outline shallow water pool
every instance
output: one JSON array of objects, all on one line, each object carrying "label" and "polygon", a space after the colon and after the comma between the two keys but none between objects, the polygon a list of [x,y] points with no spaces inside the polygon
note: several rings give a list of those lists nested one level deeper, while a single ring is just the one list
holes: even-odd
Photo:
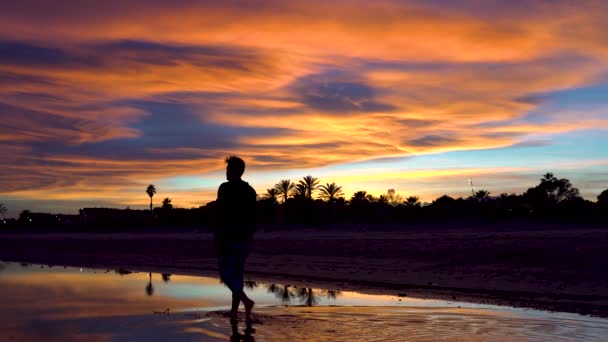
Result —
[{"label": "shallow water pool", "polygon": [[0,340],[31,341],[43,340],[48,341],[84,340],[91,341],[122,340],[195,341],[245,339],[260,341],[289,340],[337,341],[378,340],[455,340],[608,341],[608,320],[580,315],[484,305],[340,291],[339,289],[319,289],[248,281],[246,291],[256,303],[257,322],[254,333],[247,337],[235,334],[228,322],[218,311],[227,310],[230,302],[230,291],[215,278],[172,275],[153,273],[135,273],[124,270],[107,270],[12,263],[0,263]]}]

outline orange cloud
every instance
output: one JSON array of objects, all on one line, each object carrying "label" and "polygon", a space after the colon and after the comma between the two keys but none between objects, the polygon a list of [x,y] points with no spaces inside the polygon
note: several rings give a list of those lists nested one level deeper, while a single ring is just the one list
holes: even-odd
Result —
[{"label": "orange cloud", "polygon": [[[0,5],[0,141],[7,145],[0,161],[3,195],[64,199],[91,198],[136,203],[136,195],[125,199],[124,192],[137,192],[141,185],[183,175],[217,178],[224,155],[240,154],[258,171],[306,169],[377,158],[509,147],[532,138],[580,130],[608,129],[604,107],[592,108],[543,111],[541,94],[599,84],[608,70],[605,14],[608,10],[604,3],[532,2],[525,6],[468,2],[438,6],[423,2],[379,2],[267,1],[236,5],[219,2],[169,4],[161,1],[92,4],[20,1]],[[197,195],[183,193],[175,204],[193,205]],[[528,120],[527,115],[540,110],[544,120]]]}]

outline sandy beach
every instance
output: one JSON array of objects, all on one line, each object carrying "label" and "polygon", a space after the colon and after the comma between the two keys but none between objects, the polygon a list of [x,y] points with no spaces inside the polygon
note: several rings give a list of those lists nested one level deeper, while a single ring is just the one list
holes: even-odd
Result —
[{"label": "sandy beach", "polygon": [[[425,298],[447,299],[608,316],[608,259],[604,256],[608,246],[608,228],[581,228],[545,227],[536,230],[470,229],[379,231],[360,229],[356,232],[315,230],[258,232],[247,267],[247,276],[255,280],[286,283],[295,285]],[[216,275],[216,265],[211,234],[190,232],[186,233],[47,234],[6,234],[0,236],[0,260],[39,263],[49,265],[64,265],[157,272],[187,275]]]}]

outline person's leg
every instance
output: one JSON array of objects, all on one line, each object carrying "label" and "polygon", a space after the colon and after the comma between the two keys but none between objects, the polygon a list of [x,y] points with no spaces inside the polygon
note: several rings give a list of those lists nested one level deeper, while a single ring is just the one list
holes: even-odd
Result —
[{"label": "person's leg", "polygon": [[[248,244],[246,242],[240,246],[240,254],[238,258],[238,270],[239,284],[242,285],[244,284],[244,269],[247,256],[248,256],[249,248]],[[252,310],[255,303],[245,294],[244,290],[241,290],[240,297],[240,301],[242,301],[244,305],[246,313],[246,318],[250,320]]]},{"label": "person's leg", "polygon": [[[237,319],[238,308],[241,300],[241,294],[233,290],[232,295],[232,304],[230,314],[230,318],[233,319]],[[240,292],[242,293],[242,289]]]},{"label": "person's leg", "polygon": [[254,306],[255,302],[248,297],[243,290],[241,293],[240,299],[243,303],[245,308],[246,314],[246,319],[250,319],[251,317],[252,310]]}]

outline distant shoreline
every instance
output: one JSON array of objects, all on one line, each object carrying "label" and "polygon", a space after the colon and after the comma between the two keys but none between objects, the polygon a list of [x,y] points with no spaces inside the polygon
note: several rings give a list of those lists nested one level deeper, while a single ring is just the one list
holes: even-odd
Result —
[{"label": "distant shoreline", "polygon": [[[604,256],[608,246],[608,228],[547,229],[533,231],[461,229],[396,232],[361,231],[357,232],[333,231],[291,231],[261,232],[257,235],[247,267],[247,275],[254,280],[352,291],[492,304],[585,314],[608,317],[608,262]],[[211,235],[198,233],[82,234],[0,234],[0,260],[8,261],[84,267],[205,276],[217,276]]]}]

